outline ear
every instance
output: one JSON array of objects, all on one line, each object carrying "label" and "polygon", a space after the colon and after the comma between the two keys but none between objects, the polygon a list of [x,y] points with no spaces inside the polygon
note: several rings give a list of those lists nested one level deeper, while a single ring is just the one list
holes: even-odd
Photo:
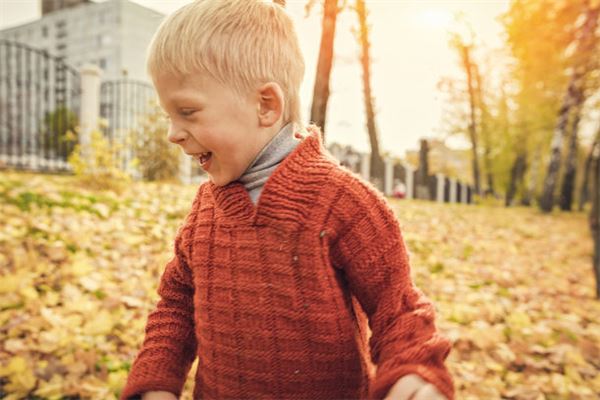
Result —
[{"label": "ear", "polygon": [[258,109],[259,125],[262,127],[270,127],[276,124],[283,116],[283,112],[285,105],[285,101],[282,89],[276,82],[270,82],[265,84],[258,89],[258,94],[259,98],[258,105]]}]

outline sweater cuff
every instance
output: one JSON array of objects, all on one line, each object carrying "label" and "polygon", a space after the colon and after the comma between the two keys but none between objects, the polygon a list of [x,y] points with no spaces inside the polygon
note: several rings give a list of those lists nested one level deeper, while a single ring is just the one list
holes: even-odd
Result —
[{"label": "sweater cuff", "polygon": [[402,377],[409,374],[414,374],[418,375],[424,380],[432,384],[449,400],[454,400],[454,387],[452,378],[446,368],[437,368],[432,366],[420,365],[404,365],[380,374],[378,372],[370,387],[368,399],[384,399],[393,385]]}]

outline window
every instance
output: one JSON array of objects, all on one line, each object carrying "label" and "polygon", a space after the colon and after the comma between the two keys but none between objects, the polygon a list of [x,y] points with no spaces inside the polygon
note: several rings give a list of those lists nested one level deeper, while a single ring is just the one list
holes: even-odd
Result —
[{"label": "window", "polygon": [[111,41],[111,36],[108,34],[98,34],[96,38],[96,43],[97,47],[104,47],[110,45]]},{"label": "window", "polygon": [[48,27],[46,26],[42,26],[42,36],[43,38],[47,38],[48,36]]},{"label": "window", "polygon": [[107,60],[104,58],[98,59],[99,67],[104,70],[107,68]]}]

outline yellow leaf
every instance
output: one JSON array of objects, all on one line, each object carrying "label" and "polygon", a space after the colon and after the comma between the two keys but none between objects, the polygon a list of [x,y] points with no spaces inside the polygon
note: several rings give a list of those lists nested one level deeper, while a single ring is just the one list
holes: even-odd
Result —
[{"label": "yellow leaf", "polygon": [[9,379],[9,383],[3,387],[9,392],[19,393],[24,395],[28,393],[35,387],[36,383],[36,379],[33,373],[30,369],[26,369],[18,373],[12,375]]},{"label": "yellow leaf", "polygon": [[38,336],[39,344],[37,350],[48,354],[52,353],[57,350],[60,346],[59,345],[59,338],[57,334],[55,329],[52,330],[40,332]]},{"label": "yellow leaf", "polygon": [[578,383],[582,383],[582,378],[579,372],[576,368],[575,366],[569,365],[564,366],[565,374],[571,381]]},{"label": "yellow leaf", "polygon": [[4,377],[12,375],[17,375],[23,373],[27,369],[27,365],[26,361],[23,357],[18,356],[11,358],[6,367],[0,367],[0,377]]},{"label": "yellow leaf", "polygon": [[79,281],[82,287],[91,292],[97,291],[100,286],[100,284],[96,278],[96,276],[82,276]]},{"label": "yellow leaf", "polygon": [[6,275],[0,277],[0,294],[3,294],[12,292],[17,291],[20,285],[21,280],[19,276],[15,275]]},{"label": "yellow leaf", "polygon": [[25,287],[20,290],[20,294],[27,300],[34,300],[38,299],[39,296],[37,291],[32,287]]},{"label": "yellow leaf", "polygon": [[53,291],[49,291],[45,293],[44,299],[44,303],[49,306],[54,306],[59,302],[60,298],[59,294],[57,292]]},{"label": "yellow leaf", "polygon": [[63,396],[63,378],[60,376],[55,374],[48,382],[44,381],[40,381],[37,390],[33,393],[38,396],[49,399],[61,399]]},{"label": "yellow leaf", "polygon": [[581,354],[578,349],[572,349],[572,351],[567,352],[565,355],[565,363],[577,366],[581,366],[586,365],[586,361],[585,360]]},{"label": "yellow leaf", "polygon": [[516,330],[523,330],[523,329],[531,326],[531,320],[528,315],[523,312],[516,311],[508,315],[506,319],[507,324],[512,328]]},{"label": "yellow leaf", "polygon": [[83,332],[89,335],[104,335],[110,333],[113,327],[114,323],[113,318],[110,313],[105,310],[102,310],[91,319],[83,328]]},{"label": "yellow leaf", "polygon": [[128,374],[126,370],[121,369],[117,371],[109,373],[108,380],[108,387],[113,391],[121,391],[126,380]]},{"label": "yellow leaf", "polygon": [[4,348],[8,351],[14,353],[18,353],[27,350],[27,346],[25,344],[23,340],[12,338],[14,339],[7,339],[4,344]]},{"label": "yellow leaf", "polygon": [[122,296],[121,299],[125,304],[131,307],[138,308],[136,307],[141,307],[145,304],[144,303],[141,299],[135,297],[129,296]]},{"label": "yellow leaf", "polygon": [[77,256],[73,262],[70,267],[70,272],[75,276],[84,276],[95,270],[90,264],[89,261],[82,256]]}]

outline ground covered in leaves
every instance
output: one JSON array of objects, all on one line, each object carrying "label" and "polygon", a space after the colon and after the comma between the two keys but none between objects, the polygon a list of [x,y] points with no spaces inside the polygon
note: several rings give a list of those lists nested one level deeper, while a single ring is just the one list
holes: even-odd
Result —
[{"label": "ground covered in leaves", "polygon": [[[196,187],[171,184],[134,183],[121,193],[91,191],[78,187],[73,177],[4,172],[0,172],[0,397],[8,399],[26,398],[74,398],[113,399],[118,396],[143,337],[146,317],[158,299],[156,290],[162,269],[170,257],[174,235],[191,203]],[[543,215],[533,209],[439,204],[419,201],[392,200],[408,247],[416,284],[436,303],[438,326],[455,344],[447,362],[455,378],[458,399],[597,399],[600,395],[600,301],[595,301],[591,259],[592,245],[584,213],[558,213]],[[182,398],[191,399],[194,364]]]}]

